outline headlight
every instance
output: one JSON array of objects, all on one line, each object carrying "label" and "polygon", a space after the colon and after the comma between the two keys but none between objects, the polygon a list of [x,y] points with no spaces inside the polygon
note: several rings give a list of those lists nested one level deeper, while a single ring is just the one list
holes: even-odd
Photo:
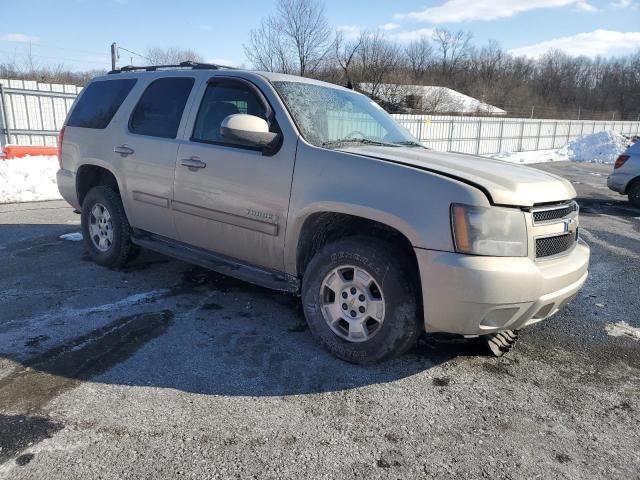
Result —
[{"label": "headlight", "polygon": [[491,256],[527,256],[527,237],[524,213],[516,209],[493,207],[481,207],[458,204],[451,204],[451,219],[454,242],[457,252],[468,254]]}]

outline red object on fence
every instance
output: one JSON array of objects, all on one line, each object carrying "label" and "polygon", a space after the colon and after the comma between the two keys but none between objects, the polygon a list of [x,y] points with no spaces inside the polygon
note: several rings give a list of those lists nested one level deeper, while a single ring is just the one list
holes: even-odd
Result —
[{"label": "red object on fence", "polygon": [[53,146],[15,145],[5,145],[3,155],[0,155],[0,159],[6,160],[10,159],[23,157],[28,155],[31,156],[36,156],[43,155],[52,156],[57,155],[57,147]]}]

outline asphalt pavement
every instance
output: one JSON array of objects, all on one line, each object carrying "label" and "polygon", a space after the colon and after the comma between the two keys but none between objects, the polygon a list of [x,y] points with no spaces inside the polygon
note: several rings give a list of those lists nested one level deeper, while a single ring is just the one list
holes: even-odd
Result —
[{"label": "asphalt pavement", "polygon": [[60,235],[79,231],[79,216],[63,201],[0,205],[0,478],[20,479],[229,478],[640,478],[640,339],[633,334],[640,325],[640,211],[605,186],[610,165],[555,163],[535,166],[571,179],[579,195],[582,235],[592,248],[591,276],[575,301],[552,318],[523,331],[515,350],[499,359],[487,356],[477,342],[438,342],[428,339],[404,357],[371,367],[353,366],[331,357],[311,337],[295,297],[258,288],[148,251],[122,270],[104,269],[89,261],[81,242],[59,239]]}]

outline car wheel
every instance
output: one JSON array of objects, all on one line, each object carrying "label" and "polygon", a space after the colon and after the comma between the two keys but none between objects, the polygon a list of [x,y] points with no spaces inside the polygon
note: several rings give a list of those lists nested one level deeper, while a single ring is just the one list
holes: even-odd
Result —
[{"label": "car wheel", "polygon": [[635,207],[640,208],[640,180],[636,180],[629,188],[628,192],[628,196],[629,200]]},{"label": "car wheel", "polygon": [[87,194],[82,205],[81,219],[83,235],[87,249],[91,258],[100,265],[110,267],[121,267],[136,254],[138,248],[132,244],[130,236],[130,227],[119,194],[110,188],[103,186],[99,186],[91,189]]},{"label": "car wheel", "polygon": [[418,306],[417,284],[408,260],[390,244],[370,238],[351,237],[326,245],[311,260],[303,276],[302,293],[304,313],[312,334],[335,356],[351,363],[364,364],[375,363],[403,353],[415,344],[422,330]]}]

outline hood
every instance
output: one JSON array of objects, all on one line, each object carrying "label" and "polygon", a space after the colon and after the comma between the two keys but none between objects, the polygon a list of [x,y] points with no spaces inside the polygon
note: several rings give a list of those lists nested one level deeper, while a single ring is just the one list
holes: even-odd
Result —
[{"label": "hood", "polygon": [[341,150],[343,151],[389,161],[427,170],[460,180],[483,190],[493,204],[508,206],[521,206],[526,207],[543,203],[560,202],[574,198],[577,194],[570,182],[558,176],[533,168],[478,156],[440,152],[418,148],[365,146],[350,146]]}]

